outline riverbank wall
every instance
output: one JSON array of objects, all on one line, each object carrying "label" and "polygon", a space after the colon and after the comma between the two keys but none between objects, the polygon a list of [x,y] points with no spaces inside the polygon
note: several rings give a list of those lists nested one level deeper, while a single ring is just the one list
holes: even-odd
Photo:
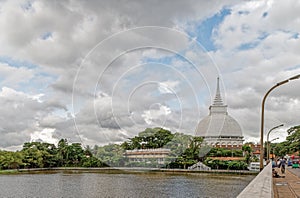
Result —
[{"label": "riverbank wall", "polygon": [[57,167],[53,168],[38,168],[24,169],[20,169],[4,170],[0,171],[0,174],[8,174],[29,173],[48,172],[59,171],[80,172],[89,172],[98,173],[96,172],[103,173],[126,173],[124,172],[131,173],[135,173],[150,172],[157,173],[155,172],[175,173],[184,174],[197,173],[218,174],[228,174],[249,175],[256,175],[259,173],[257,172],[250,171],[244,170],[217,170],[215,169],[203,171],[204,170],[200,170],[178,169],[169,169],[155,168],[133,167],[114,167],[96,168],[74,167]]}]

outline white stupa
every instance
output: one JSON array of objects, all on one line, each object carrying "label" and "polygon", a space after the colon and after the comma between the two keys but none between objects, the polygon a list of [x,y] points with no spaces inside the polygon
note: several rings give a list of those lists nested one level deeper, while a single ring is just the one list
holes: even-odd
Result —
[{"label": "white stupa", "polygon": [[209,108],[209,115],[200,121],[197,127],[196,132],[196,136],[203,137],[205,142],[210,146],[225,147],[238,147],[242,146],[243,142],[242,130],[238,122],[232,117],[228,114],[227,109],[227,105],[224,105],[221,97],[219,83],[219,78],[217,78],[217,86],[216,95],[213,104]]}]

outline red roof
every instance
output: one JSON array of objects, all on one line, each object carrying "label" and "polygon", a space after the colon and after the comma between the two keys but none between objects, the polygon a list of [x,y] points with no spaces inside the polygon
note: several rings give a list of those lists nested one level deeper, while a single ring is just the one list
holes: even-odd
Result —
[{"label": "red roof", "polygon": [[253,154],[260,154],[260,150],[255,150],[257,151],[253,152]]},{"label": "red roof", "polygon": [[242,157],[209,157],[212,159],[217,159],[223,161],[234,161],[243,160],[246,158]]}]

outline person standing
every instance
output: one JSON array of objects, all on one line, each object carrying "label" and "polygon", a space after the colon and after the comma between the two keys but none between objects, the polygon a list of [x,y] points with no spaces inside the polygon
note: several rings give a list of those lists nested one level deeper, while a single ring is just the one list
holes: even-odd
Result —
[{"label": "person standing", "polygon": [[273,158],[272,160],[272,168],[276,168],[277,166],[276,162]]},{"label": "person standing", "polygon": [[285,172],[286,158],[283,158],[280,163],[281,171],[282,174],[286,173]]},{"label": "person standing", "polygon": [[280,168],[281,160],[279,157],[277,160],[277,167]]}]

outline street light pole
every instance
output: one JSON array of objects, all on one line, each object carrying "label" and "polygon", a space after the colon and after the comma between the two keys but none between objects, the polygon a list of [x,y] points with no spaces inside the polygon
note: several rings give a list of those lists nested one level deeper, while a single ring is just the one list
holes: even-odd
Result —
[{"label": "street light pole", "polygon": [[263,142],[264,130],[264,111],[265,101],[267,97],[270,93],[273,90],[277,87],[289,82],[291,80],[295,80],[300,78],[300,74],[297,75],[292,77],[288,79],[278,83],[269,89],[267,93],[265,95],[262,101],[261,121],[260,142],[260,171],[262,170],[264,166],[263,164],[264,150],[263,146],[264,140]]},{"label": "street light pole", "polygon": [[[270,155],[270,143],[275,140],[279,139],[279,137],[273,139],[272,140],[267,142],[267,153],[269,157]],[[274,156],[274,151],[273,154]],[[269,159],[269,158],[268,157],[268,159]]]},{"label": "street light pole", "polygon": [[272,131],[280,127],[284,126],[284,124],[279,124],[281,125],[276,126],[269,130],[268,134],[267,135],[267,161],[269,158],[270,153],[269,146],[270,142],[269,141],[269,135],[271,132]]}]

